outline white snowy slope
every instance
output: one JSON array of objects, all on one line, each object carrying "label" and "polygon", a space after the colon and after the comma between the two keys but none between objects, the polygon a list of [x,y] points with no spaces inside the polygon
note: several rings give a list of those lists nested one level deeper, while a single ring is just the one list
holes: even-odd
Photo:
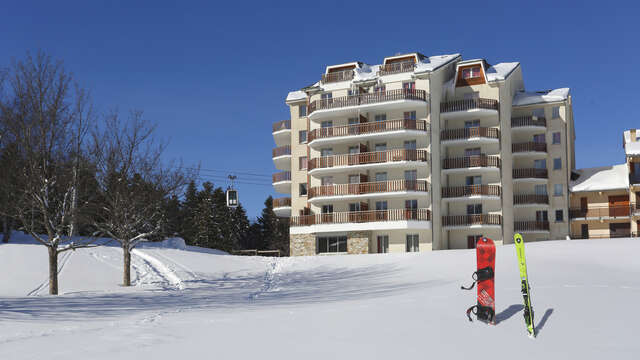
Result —
[{"label": "white snowy slope", "polygon": [[[36,258],[45,250],[38,246],[18,244],[0,245],[0,359],[137,359],[142,356],[157,359],[243,359],[247,358],[274,359],[461,359],[478,358],[507,359],[635,359],[640,349],[635,333],[640,292],[640,262],[635,254],[640,250],[639,239],[607,239],[597,240],[528,243],[526,249],[538,337],[532,340],[526,336],[515,249],[512,245],[498,247],[496,269],[497,326],[468,321],[463,312],[475,302],[475,291],[461,291],[460,284],[468,285],[476,264],[474,250],[439,251],[426,253],[286,258],[277,259],[218,255],[197,248],[148,246],[137,250],[134,256],[137,286],[127,290],[117,286],[121,276],[117,248],[97,248],[73,253],[60,274],[61,296],[24,296],[46,276],[46,257]],[[86,272],[81,276],[70,272]]]}]

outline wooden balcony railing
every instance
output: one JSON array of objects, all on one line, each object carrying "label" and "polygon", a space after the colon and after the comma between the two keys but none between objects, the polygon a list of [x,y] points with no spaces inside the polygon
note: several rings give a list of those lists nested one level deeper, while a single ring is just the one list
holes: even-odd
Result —
[{"label": "wooden balcony railing", "polygon": [[396,89],[383,92],[379,92],[359,94],[341,97],[315,100],[309,104],[309,114],[317,110],[333,109],[338,108],[391,101],[402,100],[412,100],[427,101],[427,96],[425,90],[415,89]]},{"label": "wooden balcony railing", "polygon": [[514,205],[529,204],[548,204],[549,202],[548,195],[525,194],[520,194],[522,195],[514,195]]},{"label": "wooden balcony railing", "polygon": [[502,225],[502,216],[498,214],[475,214],[473,215],[464,215],[442,216],[443,226],[460,226],[483,225]]},{"label": "wooden balcony railing", "polygon": [[331,72],[333,73],[323,74],[322,77],[322,83],[328,83],[345,81],[353,79],[354,75],[354,71],[352,70],[343,70],[345,71]]},{"label": "wooden balcony railing", "polygon": [[472,138],[477,138],[481,137],[486,138],[499,139],[500,135],[500,131],[496,128],[478,127],[474,127],[470,128],[446,129],[441,131],[441,141],[452,140],[462,140]]},{"label": "wooden balcony railing", "polygon": [[308,170],[312,170],[318,168],[328,168],[340,166],[347,166],[390,162],[409,161],[419,161],[424,162],[428,161],[428,152],[425,150],[414,150],[396,149],[384,151],[359,153],[355,154],[346,154],[314,158],[308,161]]},{"label": "wooden balcony railing", "polygon": [[355,195],[406,191],[415,191],[428,192],[428,182],[423,180],[390,180],[391,181],[357,183],[351,184],[340,184],[319,186],[311,188],[308,195],[309,199],[316,197],[331,196]]},{"label": "wooden balcony railing", "polygon": [[512,174],[513,179],[531,178],[539,178],[544,179],[548,178],[548,173],[547,169],[527,168],[523,168],[519,169],[513,169]]},{"label": "wooden balcony railing", "polygon": [[273,148],[272,152],[272,156],[273,158],[286,155],[291,155],[291,149],[289,145],[286,145],[284,146]]},{"label": "wooden balcony railing", "polygon": [[289,120],[284,120],[273,123],[272,129],[273,127],[273,132],[275,132],[283,130],[291,129],[291,121]]},{"label": "wooden balcony railing", "polygon": [[401,130],[411,130],[428,131],[428,126],[425,120],[396,119],[398,120],[390,120],[374,122],[368,122],[345,126],[322,128],[315,129],[309,132],[308,138],[310,142],[316,139],[330,138],[334,137],[356,135],[377,133]]},{"label": "wooden balcony railing", "polygon": [[546,119],[543,117],[524,116],[522,117],[511,118],[511,126],[512,128],[532,126],[541,127],[546,127]]},{"label": "wooden balcony railing", "polygon": [[381,76],[384,75],[394,74],[397,73],[410,72],[414,70],[416,65],[414,61],[404,61],[400,62],[383,65],[381,66],[377,74]]},{"label": "wooden balcony railing", "polygon": [[289,171],[286,171],[282,172],[276,173],[272,175],[272,182],[275,183],[285,181],[291,181],[291,172]]},{"label": "wooden balcony railing", "polygon": [[482,195],[491,196],[501,196],[501,187],[498,185],[472,185],[468,186],[446,187],[442,187],[442,198],[450,198],[465,197]]},{"label": "wooden balcony railing", "polygon": [[549,231],[549,221],[514,221],[514,231]]},{"label": "wooden balcony railing", "polygon": [[446,102],[441,102],[440,107],[440,113],[459,111],[465,111],[469,110],[478,109],[499,110],[499,104],[498,100],[481,98],[476,98],[472,99],[457,100]]},{"label": "wooden balcony railing", "polygon": [[546,143],[538,142],[526,142],[522,143],[516,143],[512,144],[512,152],[514,153],[527,152],[547,152],[547,145]]},{"label": "wooden balcony railing", "polygon": [[569,219],[592,218],[608,218],[625,217],[629,217],[636,208],[637,206],[633,203],[629,205],[617,206],[597,206],[585,208],[569,208]]},{"label": "wooden balcony railing", "polygon": [[421,209],[400,209],[378,210],[364,211],[342,212],[338,212],[322,214],[295,216],[291,217],[290,226],[305,226],[317,224],[333,224],[356,223],[376,222],[399,221],[427,221],[431,220],[431,214],[429,209],[419,208]]},{"label": "wooden balcony railing", "polygon": [[447,158],[443,160],[443,169],[456,169],[460,168],[483,167],[501,167],[501,161],[498,156],[477,155],[473,156],[453,158]]},{"label": "wooden balcony railing", "polygon": [[289,197],[284,197],[282,198],[277,198],[273,199],[273,208],[286,207],[290,207],[291,205],[291,198]]}]

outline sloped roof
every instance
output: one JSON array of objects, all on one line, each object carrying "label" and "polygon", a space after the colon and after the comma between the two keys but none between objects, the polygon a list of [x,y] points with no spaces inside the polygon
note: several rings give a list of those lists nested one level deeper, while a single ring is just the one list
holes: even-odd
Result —
[{"label": "sloped roof", "polygon": [[520,92],[515,95],[513,101],[513,106],[519,106],[551,102],[555,102],[567,100],[570,92],[570,88],[561,88],[543,92]]},{"label": "sloped roof", "polygon": [[615,190],[622,189],[629,189],[629,176],[627,167],[627,163],[617,165],[579,169],[575,171],[580,175],[575,181],[571,181],[569,187],[572,192],[593,191]]}]

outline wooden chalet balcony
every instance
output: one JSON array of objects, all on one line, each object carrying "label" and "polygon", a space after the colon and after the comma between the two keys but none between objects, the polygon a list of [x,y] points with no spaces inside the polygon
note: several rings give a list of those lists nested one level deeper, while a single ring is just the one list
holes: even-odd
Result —
[{"label": "wooden chalet balcony", "polygon": [[322,214],[295,216],[291,217],[290,226],[306,226],[320,224],[334,224],[357,223],[378,222],[401,221],[431,221],[431,215],[430,210],[423,208],[418,209],[400,209],[378,210],[328,213]]},{"label": "wooden chalet balcony", "polygon": [[442,189],[442,198],[456,198],[460,197],[481,196],[501,196],[501,187],[498,185],[472,185],[468,186],[444,187]]},{"label": "wooden chalet balcony", "polygon": [[286,207],[290,207],[291,205],[291,198],[289,197],[284,197],[282,198],[277,198],[273,199],[273,208]]},{"label": "wooden chalet balcony", "polygon": [[547,145],[546,143],[538,142],[526,142],[522,143],[516,143],[512,144],[512,153],[535,152],[542,152],[546,153],[547,151]]},{"label": "wooden chalet balcony", "polygon": [[497,128],[477,127],[473,127],[469,128],[447,129],[441,131],[441,141],[454,140],[464,140],[472,138],[485,138],[494,139],[498,140],[500,136],[500,132]]},{"label": "wooden chalet balcony", "polygon": [[524,116],[522,117],[511,118],[511,127],[513,128],[534,126],[535,127],[546,127],[546,119],[543,117]]},{"label": "wooden chalet balcony", "polygon": [[514,205],[539,204],[548,204],[549,200],[548,195],[523,194],[521,195],[514,195]]},{"label": "wooden chalet balcony", "polygon": [[290,155],[291,155],[291,149],[289,145],[286,145],[284,146],[273,148],[272,152],[272,156],[273,158],[281,156]]},{"label": "wooden chalet balcony", "polygon": [[428,153],[426,150],[404,149],[396,149],[383,151],[328,156],[311,159],[308,163],[308,171],[319,168],[328,168],[342,166],[348,166],[369,164],[406,161],[419,161],[424,162],[428,161]]},{"label": "wooden chalet balcony", "polygon": [[308,138],[310,142],[316,139],[322,139],[335,137],[357,135],[378,133],[391,131],[406,130],[428,131],[428,126],[425,120],[396,119],[398,120],[390,120],[374,122],[369,122],[356,124],[345,126],[322,128],[315,129],[309,132]]},{"label": "wooden chalet balcony", "polygon": [[472,215],[462,215],[442,216],[442,220],[443,226],[448,227],[462,226],[483,225],[502,225],[502,216],[498,214],[474,214]]},{"label": "wooden chalet balcony", "polygon": [[291,121],[289,120],[282,120],[284,121],[280,121],[273,123],[272,129],[273,127],[273,132],[275,132],[283,130],[290,130],[291,128]]},{"label": "wooden chalet balcony", "polygon": [[392,180],[388,181],[347,184],[325,185],[311,188],[308,195],[309,199],[316,197],[331,196],[356,195],[408,191],[415,191],[428,192],[428,182],[421,180]]},{"label": "wooden chalet balcony", "polygon": [[637,207],[636,204],[629,204],[631,205],[615,206],[600,206],[584,208],[569,208],[569,219],[587,219],[591,218],[595,219],[602,218],[606,218],[629,217],[632,213]]},{"label": "wooden chalet balcony", "polygon": [[345,107],[362,105],[401,100],[410,100],[427,101],[427,95],[424,90],[416,89],[396,89],[383,92],[379,92],[359,94],[341,97],[315,100],[309,104],[309,114],[317,110],[335,109]]},{"label": "wooden chalet balcony", "polygon": [[462,157],[452,158],[445,158],[443,161],[443,169],[457,169],[477,167],[492,167],[501,168],[501,161],[498,156],[484,155],[475,155],[473,156]]},{"label": "wooden chalet balcony", "polygon": [[354,71],[352,70],[343,70],[345,71],[332,72],[327,74],[323,74],[321,79],[323,84],[324,83],[328,83],[345,81],[352,80],[354,76]]},{"label": "wooden chalet balcony", "polygon": [[513,179],[535,178],[544,179],[548,179],[548,173],[547,169],[527,168],[523,168],[519,169],[513,169],[512,174]]},{"label": "wooden chalet balcony", "polygon": [[404,61],[383,65],[381,66],[378,72],[380,76],[399,73],[410,72],[414,71],[416,65],[414,61]]},{"label": "wooden chalet balcony", "polygon": [[442,113],[458,111],[465,111],[477,109],[498,110],[499,108],[499,104],[498,100],[482,98],[477,98],[473,99],[469,99],[457,100],[446,102],[441,102],[440,107],[440,112]]},{"label": "wooden chalet balcony", "polygon": [[286,181],[291,181],[291,172],[289,171],[286,171],[282,172],[276,173],[272,175],[272,182],[275,183]]},{"label": "wooden chalet balcony", "polygon": [[514,229],[516,232],[539,231],[549,231],[549,221],[514,221]]}]

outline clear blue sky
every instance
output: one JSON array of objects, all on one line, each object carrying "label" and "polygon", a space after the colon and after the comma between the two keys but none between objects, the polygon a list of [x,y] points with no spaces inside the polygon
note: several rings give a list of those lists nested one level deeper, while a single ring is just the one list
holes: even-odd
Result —
[{"label": "clear blue sky", "polygon": [[[284,101],[287,92],[318,81],[326,65],[356,60],[377,65],[384,57],[399,52],[419,51],[427,55],[461,53],[465,59],[484,57],[491,63],[521,61],[527,90],[572,87],[577,135],[576,150],[578,168],[624,162],[620,135],[625,128],[639,127],[640,50],[639,9],[633,2],[497,1],[383,1],[316,2],[184,1],[6,1],[0,12],[0,66],[8,65],[11,59],[41,49],[64,61],[83,86],[90,89],[99,110],[105,112],[116,106],[123,111],[133,108],[144,110],[147,118],[159,124],[159,135],[171,141],[166,157],[183,159],[187,164],[201,163],[202,168],[262,174],[263,178],[238,175],[241,181],[269,184],[274,168],[271,159],[271,123],[290,117]],[[251,218],[259,215],[265,197],[276,194],[269,185],[239,184],[241,202],[245,205]],[[226,187],[226,180],[211,178],[216,185]],[[203,171],[202,175],[228,173]]]}]

